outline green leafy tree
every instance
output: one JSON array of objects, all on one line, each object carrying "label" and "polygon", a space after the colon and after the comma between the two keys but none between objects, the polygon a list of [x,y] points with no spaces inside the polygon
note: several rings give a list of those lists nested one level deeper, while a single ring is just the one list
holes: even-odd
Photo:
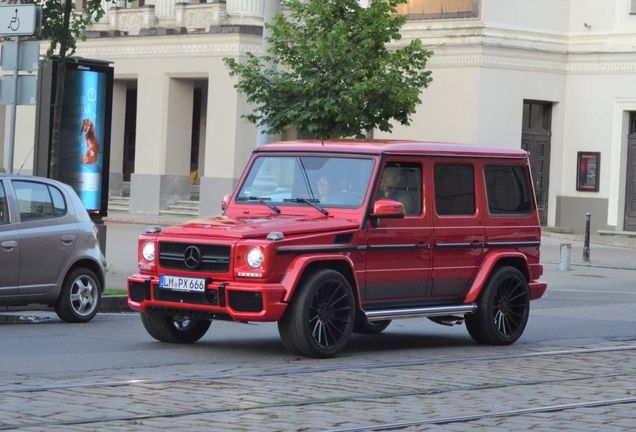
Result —
[{"label": "green leafy tree", "polygon": [[84,32],[87,26],[93,21],[97,22],[105,14],[101,4],[101,0],[87,0],[85,8],[80,11],[76,10],[74,0],[34,0],[35,5],[42,6],[42,30],[38,39],[51,41],[46,54],[47,58],[55,57],[59,60],[57,77],[52,126],[51,155],[51,178],[58,178],[59,143],[62,103],[64,95],[64,87],[66,72],[65,66],[66,57],[74,54],[76,50],[77,39],[86,40]]},{"label": "green leafy tree", "polygon": [[400,30],[406,21],[406,17],[397,15],[397,6],[408,0],[370,0],[367,8],[361,7],[357,0],[282,0],[281,4],[290,10],[289,17],[279,13],[270,27],[269,51],[259,58],[249,53],[247,61],[242,64],[230,58],[223,59],[232,76],[240,76],[239,83],[234,87],[257,107],[252,113],[244,116],[249,121],[265,128],[268,134],[282,133],[295,126],[301,136],[311,134],[319,138],[363,137],[365,132],[374,128],[388,132],[392,130],[391,119],[407,125],[417,105],[421,103],[420,93],[432,80],[430,71],[425,71],[426,63],[433,53],[424,49],[419,39],[399,49],[388,49],[387,44],[401,39]]}]

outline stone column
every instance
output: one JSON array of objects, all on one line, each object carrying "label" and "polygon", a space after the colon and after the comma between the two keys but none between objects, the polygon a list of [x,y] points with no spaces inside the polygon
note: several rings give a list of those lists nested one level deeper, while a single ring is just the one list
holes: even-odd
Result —
[{"label": "stone column", "polygon": [[159,19],[172,17],[174,19],[175,9],[175,4],[178,2],[175,0],[154,0],[155,10],[155,14]]},{"label": "stone column", "polygon": [[126,110],[126,95],[127,87],[125,81],[115,80],[113,90],[113,110],[112,115],[111,138],[109,169],[109,195],[121,195],[123,187],[123,169],[124,147],[125,114]]},{"label": "stone column", "polygon": [[171,78],[157,70],[149,70],[139,74],[138,85],[138,105],[137,120],[135,166],[135,173],[131,175],[131,213],[148,214],[158,214],[159,210],[165,209],[179,199],[188,199],[190,192],[190,163],[193,93],[193,80]]},{"label": "stone column", "polygon": [[224,69],[221,59],[215,59],[216,64],[210,68],[209,87],[207,98],[207,126],[204,155],[204,176],[200,178],[200,216],[207,216],[221,213],[221,201],[224,196],[233,192],[246,163],[255,147],[256,137],[256,126],[245,122],[241,115],[250,113],[253,108],[246,103],[244,96],[238,95],[233,86],[237,83],[237,77],[230,77]]},{"label": "stone column", "polygon": [[265,3],[266,0],[226,0],[226,9],[227,19],[221,24],[225,26],[237,26],[241,25],[252,26],[262,26]]}]

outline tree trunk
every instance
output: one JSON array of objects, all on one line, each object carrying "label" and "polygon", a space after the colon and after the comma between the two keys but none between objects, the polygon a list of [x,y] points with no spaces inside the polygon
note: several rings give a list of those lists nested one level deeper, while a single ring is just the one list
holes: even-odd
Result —
[{"label": "tree trunk", "polygon": [[53,120],[52,129],[51,152],[51,169],[49,177],[56,180],[59,176],[59,164],[60,132],[62,108],[66,70],[65,65],[66,54],[69,38],[69,27],[72,4],[72,0],[65,0],[64,17],[62,32],[59,49],[59,60],[57,70],[56,90],[55,95]]}]

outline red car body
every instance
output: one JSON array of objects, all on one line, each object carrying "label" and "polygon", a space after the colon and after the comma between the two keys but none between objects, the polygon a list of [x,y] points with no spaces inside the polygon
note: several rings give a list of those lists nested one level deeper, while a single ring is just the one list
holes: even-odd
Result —
[{"label": "red car body", "polygon": [[[160,230],[151,230],[139,237],[139,272],[128,279],[129,307],[140,312],[150,335],[165,342],[191,342],[203,336],[211,320],[278,321],[284,343],[292,352],[315,357],[330,357],[341,350],[352,331],[371,333],[382,331],[393,318],[425,317],[442,324],[466,323],[472,337],[481,343],[506,344],[519,339],[527,321],[530,301],[541,297],[548,286],[541,281],[540,246],[541,232],[527,154],[524,150],[422,142],[338,140],[275,143],[256,148],[222,215],[207,217]],[[395,199],[379,199],[384,171],[399,172],[400,186],[393,189]],[[313,183],[332,175],[336,200],[319,199]],[[352,298],[345,315],[321,297],[332,285],[334,294]],[[505,284],[513,286],[524,299],[521,304],[505,292]],[[490,283],[492,293],[482,295],[490,280],[501,279]],[[483,312],[495,303],[497,313]],[[194,333],[195,323],[206,328]],[[144,247],[157,253],[144,255]]]}]

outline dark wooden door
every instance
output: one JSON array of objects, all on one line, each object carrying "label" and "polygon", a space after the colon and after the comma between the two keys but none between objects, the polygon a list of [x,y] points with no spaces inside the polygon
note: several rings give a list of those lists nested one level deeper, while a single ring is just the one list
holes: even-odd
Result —
[{"label": "dark wooden door", "polygon": [[529,132],[527,131],[522,134],[522,149],[527,150],[530,154],[530,161],[539,215],[541,225],[545,226],[547,222],[548,204],[550,159],[551,135],[549,132]]},{"label": "dark wooden door", "polygon": [[628,152],[627,167],[626,186],[625,209],[624,231],[636,231],[636,133],[633,133],[628,136]]}]

